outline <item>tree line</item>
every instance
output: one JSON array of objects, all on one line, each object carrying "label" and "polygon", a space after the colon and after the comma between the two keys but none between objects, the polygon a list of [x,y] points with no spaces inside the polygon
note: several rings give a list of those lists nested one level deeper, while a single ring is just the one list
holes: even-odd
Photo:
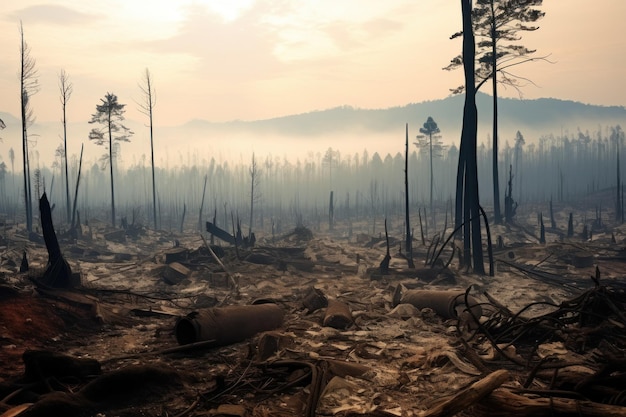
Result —
[{"label": "tree line", "polygon": [[[309,152],[305,158],[292,160],[286,155],[255,155],[255,225],[268,224],[271,219],[290,219],[289,224],[295,224],[296,215],[300,213],[310,226],[326,215],[329,191],[334,190],[337,221],[349,214],[352,218],[377,217],[379,226],[385,216],[399,215],[403,206],[405,157],[403,153],[404,141],[402,137],[394,140],[396,152],[384,154],[364,152],[345,155],[331,148],[323,152]],[[119,186],[116,191],[119,217],[135,218],[147,226],[166,229],[174,227],[180,220],[183,205],[196,209],[201,206],[205,177],[206,185],[205,217],[211,218],[216,210],[221,224],[233,212],[249,222],[251,191],[251,162],[242,160],[236,163],[217,160],[211,155],[198,151],[181,154],[179,163],[168,168],[155,167],[156,191],[156,217],[152,197],[152,168],[149,153],[133,161],[126,167],[115,165],[115,178]],[[513,197],[522,207],[552,199],[556,202],[571,203],[592,192],[616,187],[617,151],[624,141],[624,132],[620,126],[604,126],[593,132],[575,130],[528,139],[520,132],[513,138],[505,140],[499,151],[499,168],[507,181],[510,166],[513,178]],[[410,204],[412,208],[442,213],[454,198],[459,148],[455,146],[433,153],[432,163],[429,147],[419,146],[418,129],[410,126],[408,167]],[[101,160],[94,160],[83,163],[77,207],[83,220],[110,215],[110,199],[105,190],[110,187],[110,173],[102,170]],[[53,213],[56,221],[66,223],[66,183],[64,179],[64,155],[58,154],[54,164],[40,168],[38,176],[40,182],[35,188],[46,188],[51,202],[56,208]],[[19,220],[24,221],[18,200],[22,195],[21,174],[5,164],[0,169],[0,211]],[[477,148],[477,168],[481,200],[492,217],[493,210],[491,167],[492,151],[490,138],[485,138]],[[75,154],[68,158],[69,183],[75,185],[80,157]],[[380,228],[368,228],[362,232],[379,232]],[[432,188],[433,208],[429,202]]]}]

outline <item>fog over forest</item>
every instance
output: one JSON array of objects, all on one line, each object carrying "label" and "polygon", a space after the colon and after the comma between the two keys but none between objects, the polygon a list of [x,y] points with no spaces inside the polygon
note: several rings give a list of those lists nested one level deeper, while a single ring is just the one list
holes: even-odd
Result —
[{"label": "fog over forest", "polygon": [[[156,184],[159,208],[158,223],[161,228],[178,230],[185,211],[185,229],[200,229],[202,222],[217,213],[216,222],[230,231],[231,213],[242,219],[249,219],[251,184],[250,172],[253,154],[258,168],[255,196],[255,229],[266,232],[291,227],[300,219],[310,226],[318,228],[326,221],[330,191],[334,196],[336,220],[355,221],[366,216],[373,220],[364,232],[379,233],[385,217],[401,231],[404,193],[404,123],[409,122],[409,196],[414,209],[429,207],[430,166],[428,149],[415,146],[421,125],[429,115],[439,124],[442,149],[433,156],[433,203],[440,213],[451,210],[457,169],[462,101],[459,96],[446,99],[381,110],[363,110],[345,107],[261,121],[216,123],[198,120],[176,127],[155,127]],[[510,174],[514,200],[520,203],[571,202],[595,191],[616,187],[617,145],[623,142],[624,133],[619,124],[626,116],[624,107],[603,107],[552,99],[528,100],[501,99],[501,118],[499,164],[501,196],[505,196]],[[122,143],[114,168],[117,215],[140,224],[151,225],[152,183],[146,127],[135,121],[127,121],[134,133],[129,143]],[[78,166],[79,143],[86,144],[77,206],[82,219],[107,219],[110,208],[109,171],[98,161],[103,149],[85,139],[92,125],[76,123],[68,127],[70,189],[74,195]],[[31,129],[36,136],[36,144],[31,149],[34,195],[39,196],[46,189],[52,204],[56,204],[55,219],[62,221],[66,203],[61,151],[53,152],[60,140],[51,140],[60,128],[60,123],[40,123]],[[2,160],[5,164],[0,185],[1,198],[0,212],[19,221],[23,210],[23,190],[17,120],[3,113],[7,128],[3,131]],[[493,203],[491,165],[489,96],[481,94],[478,98],[480,121],[478,159],[481,202],[489,210]],[[201,219],[199,214],[206,176],[206,191]],[[14,162],[9,155],[9,147],[15,151]]]}]

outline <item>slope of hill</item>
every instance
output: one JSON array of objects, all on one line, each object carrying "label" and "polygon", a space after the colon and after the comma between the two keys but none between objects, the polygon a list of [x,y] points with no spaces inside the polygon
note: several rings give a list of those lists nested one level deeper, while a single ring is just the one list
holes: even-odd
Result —
[{"label": "slope of hill", "polygon": [[[362,109],[346,106],[256,121],[234,121],[222,123],[214,123],[202,120],[195,120],[183,125],[187,128],[224,131],[233,130],[252,130],[259,134],[277,134],[292,137],[325,135],[350,131],[380,133],[396,130],[406,123],[420,125],[431,115],[438,123],[443,134],[460,133],[464,96],[452,96],[444,99],[429,101],[384,109]],[[600,125],[611,125],[626,122],[626,108],[619,106],[602,106],[585,104],[578,102],[549,98],[526,100],[503,98],[499,100],[500,125],[504,132],[529,130],[547,133],[559,133],[561,128],[572,129],[595,129]],[[480,130],[488,132],[491,126],[492,112],[492,97],[482,93],[477,96]]]}]

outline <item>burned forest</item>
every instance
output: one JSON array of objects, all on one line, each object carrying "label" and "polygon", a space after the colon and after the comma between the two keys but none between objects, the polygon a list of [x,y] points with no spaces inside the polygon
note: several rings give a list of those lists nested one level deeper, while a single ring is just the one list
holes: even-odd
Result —
[{"label": "burned forest", "polygon": [[[381,417],[508,416],[626,416],[626,233],[623,178],[625,134],[619,124],[599,120],[595,131],[555,124],[558,133],[520,124],[512,136],[497,120],[509,108],[497,105],[496,83],[522,88],[508,71],[513,58],[524,64],[536,61],[534,50],[500,43],[521,40],[517,30],[534,32],[534,22],[543,17],[542,0],[510,4],[495,0],[462,0],[461,52],[446,69],[463,68],[462,111],[453,114],[462,129],[451,131],[446,111],[412,115],[384,139],[384,149],[345,152],[337,147],[312,147],[305,156],[277,155],[260,146],[234,159],[200,149],[165,146],[157,120],[156,80],[147,68],[140,82],[142,125],[124,119],[126,97],[107,92],[95,106],[84,143],[74,149],[75,135],[65,113],[77,95],[76,83],[64,69],[59,76],[63,135],[51,163],[41,162],[31,128],[35,124],[31,98],[38,90],[37,68],[21,25],[21,123],[16,123],[23,151],[22,172],[14,170],[14,148],[0,148],[10,158],[10,168],[0,159],[0,417],[89,416]],[[478,89],[484,85],[494,89],[486,138]],[[141,157],[125,155],[127,145],[146,134],[150,144]],[[104,152],[101,157],[84,157],[85,143]],[[500,22],[519,25],[505,32]],[[236,142],[222,131],[222,142]]]},{"label": "burned forest", "polygon": [[[485,203],[488,229],[482,228],[485,265],[493,264],[493,274],[476,273],[463,259],[462,236],[455,236],[453,201],[455,154],[453,148],[433,162],[435,197],[430,203],[430,154],[409,148],[409,128],[397,142],[407,155],[362,157],[358,163],[337,153],[301,164],[269,159],[240,166],[214,163],[157,171],[157,229],[153,225],[149,180],[139,187],[132,177],[150,177],[146,166],[116,173],[120,220],[113,228],[108,207],[106,172],[74,168],[83,177],[73,192],[73,222],[67,223],[64,187],[32,187],[42,194],[32,232],[28,233],[16,200],[3,199],[0,319],[1,323],[2,411],[24,415],[226,415],[249,416],[282,415],[395,416],[408,415],[624,415],[625,286],[626,232],[619,168],[623,133],[619,128],[605,129],[594,136],[542,137],[537,146],[528,146],[519,135],[514,147],[501,151],[502,171],[507,173],[504,203],[506,222],[494,225],[490,202]],[[480,184],[488,183],[488,149],[477,149]]]}]

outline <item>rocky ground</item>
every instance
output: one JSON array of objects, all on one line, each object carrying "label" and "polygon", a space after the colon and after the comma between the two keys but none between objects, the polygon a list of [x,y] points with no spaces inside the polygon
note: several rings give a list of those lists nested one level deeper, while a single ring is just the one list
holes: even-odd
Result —
[{"label": "rocky ground", "polygon": [[[253,248],[213,247],[222,265],[216,262],[199,233],[157,232],[143,228],[118,232],[93,219],[78,240],[59,239],[63,254],[81,283],[70,289],[53,289],[36,284],[49,259],[43,241],[27,234],[20,225],[5,223],[0,244],[0,410],[1,416],[86,415],[111,416],[374,416],[477,415],[626,415],[626,319],[624,285],[626,253],[626,229],[585,222],[579,214],[574,236],[566,237],[568,208],[558,212],[554,229],[546,217],[546,243],[540,243],[535,210],[520,215],[516,226],[492,226],[496,276],[478,276],[459,269],[457,254],[448,268],[442,269],[439,261],[427,266],[437,238],[414,239],[416,269],[408,268],[400,237],[390,236],[390,270],[382,274],[378,266],[387,252],[384,235],[313,232],[300,228],[273,238],[260,236]],[[281,310],[282,322],[272,327],[264,316],[251,313],[250,322],[262,330],[240,342],[179,345],[176,323],[191,312],[228,306],[266,305],[272,303]],[[457,309],[449,315],[407,301],[416,290],[458,290]],[[481,304],[478,324],[463,306],[466,295]],[[18,272],[24,249],[29,263],[29,272]],[[446,262],[452,256],[449,244],[440,257]],[[581,238],[583,223],[588,224],[591,237]],[[237,333],[243,326],[235,325],[226,331]]]}]

